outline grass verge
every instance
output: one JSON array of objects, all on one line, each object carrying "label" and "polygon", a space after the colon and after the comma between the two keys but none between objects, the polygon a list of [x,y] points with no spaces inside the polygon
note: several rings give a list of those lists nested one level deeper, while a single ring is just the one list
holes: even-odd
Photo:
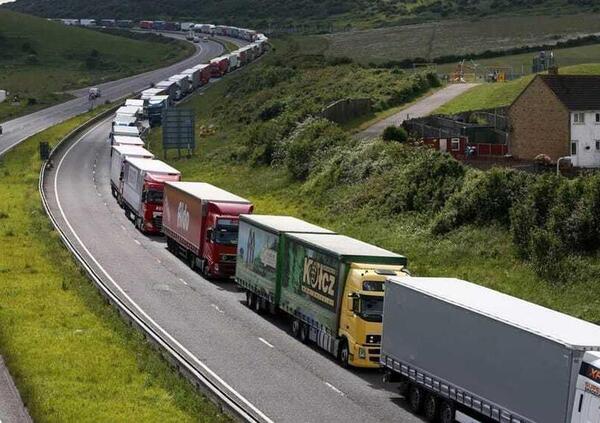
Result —
[{"label": "grass verge", "polygon": [[173,370],[144,340],[141,334],[126,325],[115,310],[105,302],[96,289],[82,273],[53,230],[42,208],[37,187],[39,170],[38,143],[43,140],[54,144],[71,130],[89,118],[91,114],[85,114],[44,131],[21,144],[0,159],[0,352],[4,357],[34,421],[43,422],[87,421],[202,422],[229,421],[216,408]]}]

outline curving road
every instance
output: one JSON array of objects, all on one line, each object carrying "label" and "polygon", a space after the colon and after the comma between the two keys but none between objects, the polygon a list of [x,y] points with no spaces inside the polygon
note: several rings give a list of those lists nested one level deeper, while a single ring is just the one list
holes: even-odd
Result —
[{"label": "curving road", "polygon": [[301,343],[289,335],[284,320],[258,316],[244,305],[244,295],[231,283],[214,283],[204,279],[167,251],[163,238],[144,236],[135,229],[111,196],[109,178],[109,147],[106,142],[111,120],[107,119],[89,130],[54,159],[55,167],[46,175],[44,188],[50,203],[50,207],[71,240],[114,292],[153,322],[155,329],[169,335],[171,344],[185,351],[197,367],[208,369],[230,386],[232,391],[267,422],[417,422],[421,420],[404,410],[402,398],[382,385],[380,373],[375,371],[351,371],[343,369],[329,356]]},{"label": "curving road", "polygon": [[[0,137],[0,156],[11,148],[33,135],[72,117],[85,112],[89,109],[88,88],[84,88],[72,92],[77,98],[36,112],[19,118],[2,123],[3,133]],[[221,44],[210,41],[203,43],[196,44],[196,52],[188,58],[176,64],[163,68],[151,71],[138,75],[98,85],[102,91],[101,101],[110,100],[115,100],[148,87],[152,83],[160,81],[192,66],[206,61],[221,54],[223,48]],[[180,35],[164,34],[176,38],[184,38]]]}]

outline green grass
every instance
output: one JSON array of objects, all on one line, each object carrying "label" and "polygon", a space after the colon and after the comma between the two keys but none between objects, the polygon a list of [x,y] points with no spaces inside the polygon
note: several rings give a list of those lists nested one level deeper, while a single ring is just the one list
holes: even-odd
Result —
[{"label": "green grass", "polygon": [[38,157],[38,141],[45,140],[54,144],[69,131],[91,116],[83,115],[47,130],[31,138],[0,158],[0,350],[34,420],[40,422],[220,422],[229,421],[214,406],[201,396],[166,363],[144,340],[141,334],[123,322],[114,308],[106,303],[89,280],[84,276],[60,241],[43,211],[37,188],[38,175],[41,163]]},{"label": "green grass", "polygon": [[[476,87],[457,97],[435,111],[435,113],[446,114],[450,114],[479,109],[486,109],[498,107],[506,107],[512,103],[532,79],[534,75],[529,75],[513,81],[502,83],[486,83]],[[589,75],[600,75],[600,63],[588,63],[577,65],[564,67],[559,70],[560,74]]]},{"label": "green grass", "polygon": [[[437,57],[452,55],[465,55],[471,53],[478,53],[488,50],[494,51],[529,45],[538,45],[556,42],[557,40],[578,35],[598,32],[597,22],[600,15],[590,13],[586,14],[551,16],[541,16],[530,14],[484,18],[475,18],[463,21],[448,20],[409,25],[336,33],[322,37],[329,43],[325,54],[332,56],[347,56],[363,63],[373,62],[377,63],[421,57],[431,60]],[[582,50],[582,61],[589,63],[590,59],[583,60],[589,51]],[[530,57],[528,67],[532,66]],[[593,54],[598,54],[597,48]],[[502,62],[503,58],[497,60]]]},{"label": "green grass", "polygon": [[139,73],[173,63],[192,53],[194,49],[188,44],[165,39],[160,42],[152,42],[132,39],[80,28],[68,27],[61,24],[0,9],[0,89],[8,90],[12,95],[18,95],[21,101],[16,105],[12,105],[7,102],[0,104],[0,122],[4,120],[61,102],[71,97],[67,92],[70,90]]}]

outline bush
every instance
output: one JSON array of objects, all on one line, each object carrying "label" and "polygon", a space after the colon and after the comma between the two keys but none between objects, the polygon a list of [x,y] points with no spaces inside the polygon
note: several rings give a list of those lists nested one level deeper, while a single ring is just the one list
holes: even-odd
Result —
[{"label": "bush", "polygon": [[463,225],[473,223],[486,224],[497,222],[508,225],[510,221],[510,211],[514,203],[523,198],[530,178],[525,173],[508,169],[495,168],[487,172],[475,171],[469,172],[461,189],[452,195],[442,211],[434,220],[432,231],[437,234],[445,233]]},{"label": "bush", "polygon": [[384,141],[394,141],[402,143],[406,142],[408,138],[408,134],[404,128],[395,126],[387,126],[383,132],[382,137]]},{"label": "bush", "polygon": [[280,158],[295,179],[299,180],[303,180],[307,179],[311,171],[319,161],[327,157],[335,146],[346,145],[349,143],[349,139],[345,132],[335,124],[325,119],[319,118],[309,118],[297,127],[290,136],[285,139],[281,146]]}]

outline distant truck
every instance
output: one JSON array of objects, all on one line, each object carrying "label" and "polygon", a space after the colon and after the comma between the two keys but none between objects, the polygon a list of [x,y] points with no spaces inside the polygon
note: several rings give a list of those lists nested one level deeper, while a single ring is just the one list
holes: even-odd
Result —
[{"label": "distant truck", "polygon": [[116,136],[131,137],[140,138],[140,129],[136,126],[113,126],[111,130],[109,138],[113,145],[113,138]]},{"label": "distant truck", "polygon": [[182,75],[186,75],[188,78],[189,82],[191,85],[191,91],[192,91],[198,88],[202,85],[201,74],[201,70],[199,69],[190,68],[185,70],[181,72]]},{"label": "distant truck", "polygon": [[209,84],[211,76],[212,73],[211,68],[209,64],[201,64],[193,67],[192,69],[195,69],[200,70],[200,77],[201,85]]},{"label": "distant truck", "polygon": [[127,158],[124,164],[123,172],[122,205],[129,219],[133,221],[138,229],[144,233],[158,234],[162,232],[163,194],[165,182],[172,182],[181,180],[181,175],[178,170],[159,160],[154,160],[138,158]]},{"label": "distant truck", "polygon": [[177,83],[179,94],[180,92],[178,99],[184,98],[187,94],[193,90],[190,80],[187,74],[178,74],[170,77],[168,81],[173,81]]},{"label": "distant truck", "polygon": [[163,89],[165,95],[169,96],[170,101],[175,101],[180,99],[182,95],[178,85],[175,81],[169,80],[165,80],[155,84],[155,88]]},{"label": "distant truck", "polygon": [[229,58],[225,56],[221,56],[210,60],[211,77],[218,78],[222,77],[229,69]]},{"label": "distant truck", "polygon": [[239,215],[243,213],[252,213],[253,205],[247,200],[207,183],[195,182],[167,182],[165,185],[163,231],[166,236],[168,249],[174,253],[186,259],[192,269],[198,269],[205,275],[209,277],[224,278],[232,277],[235,272],[235,263],[238,235]]},{"label": "distant truck", "polygon": [[133,116],[130,116],[116,115],[112,122],[112,126],[113,128],[117,126],[136,127],[138,126],[138,121],[137,117]]},{"label": "distant truck", "polygon": [[387,382],[399,382],[412,412],[425,414],[427,420],[439,419],[442,423],[461,422],[554,423],[600,423],[600,327],[575,318],[462,280],[447,278],[402,278],[390,277],[385,284],[381,364],[385,367]]},{"label": "distant truck", "polygon": [[93,87],[89,89],[88,96],[90,100],[93,100],[101,97],[101,89],[97,87]]},{"label": "distant truck", "polygon": [[141,117],[144,108],[140,108],[135,106],[123,106],[116,110],[116,116],[131,117],[135,117],[136,119]]},{"label": "distant truck", "polygon": [[144,111],[144,107],[145,103],[144,100],[140,99],[127,99],[124,105],[124,106],[129,107],[137,107],[140,116],[143,115]]},{"label": "distant truck", "polygon": [[170,104],[170,100],[169,96],[165,95],[158,96],[154,96],[149,99],[147,104],[146,111],[150,127],[160,126],[162,122],[163,111],[169,108]]},{"label": "distant truck", "polygon": [[122,145],[126,145],[139,146],[143,147],[145,145],[143,140],[141,138],[133,136],[127,136],[113,135],[111,138],[111,145],[115,146]]},{"label": "distant truck", "polygon": [[263,216],[241,215],[236,270],[236,282],[247,290],[248,305],[256,311],[280,309],[291,317],[291,332],[303,342],[311,341],[338,358],[344,366],[379,368],[380,342],[382,329],[383,283],[389,275],[404,276],[407,262],[405,257],[358,240],[353,239],[307,223],[279,216]]},{"label": "distant truck", "polygon": [[110,173],[111,189],[112,195],[116,198],[118,203],[121,204],[122,200],[123,167],[126,158],[136,158],[153,159],[154,155],[143,147],[130,145],[122,145],[118,146],[113,146],[111,150],[111,160]]}]

